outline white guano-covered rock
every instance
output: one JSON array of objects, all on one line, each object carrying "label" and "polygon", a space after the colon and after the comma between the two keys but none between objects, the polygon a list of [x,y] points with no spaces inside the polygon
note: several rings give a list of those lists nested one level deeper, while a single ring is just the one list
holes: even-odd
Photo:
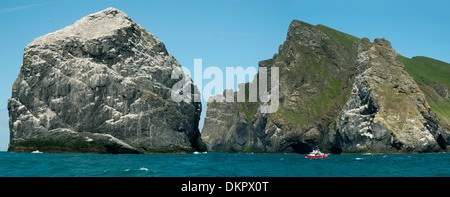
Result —
[{"label": "white guano-covered rock", "polygon": [[[187,102],[175,103],[171,98],[171,87],[180,80],[170,78],[173,69],[181,69],[181,65],[167,51],[163,43],[124,13],[114,8],[109,8],[84,17],[73,24],[55,32],[37,38],[24,49],[23,62],[19,75],[13,86],[12,97],[8,103],[11,137],[9,151],[29,151],[33,149],[45,150],[57,152],[99,152],[106,153],[189,152],[199,148],[202,144],[198,127],[201,109],[201,103]],[[60,132],[56,135],[49,132],[57,129],[71,132]],[[195,88],[190,78],[185,76],[184,80]]]}]

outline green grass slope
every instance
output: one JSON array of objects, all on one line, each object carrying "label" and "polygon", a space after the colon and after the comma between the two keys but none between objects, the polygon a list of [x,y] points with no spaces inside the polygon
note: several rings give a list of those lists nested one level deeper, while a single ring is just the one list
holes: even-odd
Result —
[{"label": "green grass slope", "polygon": [[406,57],[399,55],[399,60],[405,65],[405,69],[414,79],[426,97],[427,101],[432,109],[434,110],[444,125],[448,130],[450,127],[450,100],[447,94],[450,89],[450,64],[445,62],[425,57],[417,56],[410,59]]},{"label": "green grass slope", "polygon": [[360,38],[358,38],[349,34],[344,33],[326,26],[322,25],[318,24],[320,25],[315,26],[329,36],[330,38],[335,39],[339,42],[350,52],[352,52],[353,51],[352,46],[353,42],[360,40]]},{"label": "green grass slope", "polygon": [[[319,30],[331,39],[326,43],[322,41],[315,50],[300,43],[293,39],[288,39],[281,51],[274,57],[273,61],[280,69],[281,81],[285,80],[286,84],[282,89],[289,89],[288,93],[301,92],[301,95],[291,99],[288,94],[283,100],[295,99],[296,104],[284,104],[282,100],[278,111],[271,116],[272,120],[282,125],[284,130],[289,130],[295,132],[307,130],[316,125],[322,129],[327,129],[329,124],[335,119],[350,96],[353,80],[349,80],[352,76],[354,72],[354,62],[356,55],[356,51],[353,47],[353,43],[361,40],[357,37],[344,33],[323,25],[305,25],[301,20],[296,22],[305,29]],[[299,30],[290,30],[294,34]],[[309,35],[305,35],[305,37],[311,36],[314,40],[314,36]],[[289,53],[295,54],[289,57]]]}]

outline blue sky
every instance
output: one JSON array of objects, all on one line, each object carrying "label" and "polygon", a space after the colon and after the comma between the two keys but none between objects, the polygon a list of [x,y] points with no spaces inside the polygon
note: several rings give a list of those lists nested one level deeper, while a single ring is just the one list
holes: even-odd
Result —
[{"label": "blue sky", "polygon": [[420,55],[450,62],[450,42],[448,37],[450,33],[450,1],[427,0],[419,1],[404,1],[372,0],[374,1],[346,0],[339,1],[285,0],[272,1],[262,0],[200,0],[196,1],[170,0],[132,1],[116,0],[84,0],[80,1],[58,0],[45,1],[31,0],[22,1],[5,1],[0,4],[0,65],[2,70],[0,74],[0,151],[8,149],[9,137],[7,100],[11,95],[11,87],[19,72],[22,62],[23,48],[37,37],[53,32],[72,24],[77,20],[89,14],[111,7],[121,10],[165,43],[167,49],[182,65],[193,70],[194,58],[203,58],[203,68],[210,66],[224,67],[229,66],[256,67],[259,61],[271,58],[285,39],[288,26],[293,19],[304,21],[314,25],[321,24],[358,37],[379,38],[383,37],[389,40],[397,52],[408,57]]}]

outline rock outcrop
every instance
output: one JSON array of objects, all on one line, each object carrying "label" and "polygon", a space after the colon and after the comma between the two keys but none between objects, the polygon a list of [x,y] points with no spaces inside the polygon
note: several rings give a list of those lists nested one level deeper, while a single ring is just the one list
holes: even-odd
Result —
[{"label": "rock outcrop", "polygon": [[[411,76],[405,71],[404,66],[399,60],[399,56],[392,48],[390,42],[384,39],[375,39],[372,44],[367,38],[361,39],[321,25],[314,26],[300,21],[294,20],[289,27],[286,40],[272,59],[261,61],[258,67],[280,67],[280,98],[278,111],[271,114],[258,113],[261,102],[222,103],[216,102],[209,102],[202,135],[209,151],[228,152],[289,152],[306,153],[317,147],[326,152],[338,153],[371,152],[435,152],[447,149],[450,144],[450,134],[441,124],[433,110],[428,104],[426,98]],[[256,80],[249,84],[254,85]]]},{"label": "rock outcrop", "polygon": [[[293,152],[306,153],[316,146],[322,146],[323,139],[327,134],[329,124],[333,122],[349,97],[354,76],[356,53],[352,44],[358,38],[336,31],[324,26],[314,26],[300,21],[294,20],[289,27],[286,40],[279,48],[279,52],[272,59],[261,61],[258,67],[266,67],[268,71],[273,67],[279,67],[279,105],[277,113],[263,114],[259,111],[261,101],[255,102],[223,103],[213,102],[208,104],[205,122],[202,132],[202,136],[210,151],[239,152]],[[256,83],[255,79],[252,83]]]},{"label": "rock outcrop", "polygon": [[331,150],[349,152],[436,152],[446,148],[446,144],[439,144],[437,139],[443,135],[447,135],[444,130],[437,123],[437,117],[428,104],[425,97],[411,76],[404,70],[404,66],[398,59],[398,55],[391,46],[390,42],[384,39],[375,39],[373,44],[366,38],[357,45],[356,76],[351,95],[335,123],[330,126],[330,142]]},{"label": "rock outcrop", "polygon": [[[49,152],[85,152],[118,153],[179,152],[189,152],[202,149],[203,145],[198,128],[201,110],[201,103],[175,102],[171,100],[171,88],[180,79],[171,79],[172,71],[176,69],[181,71],[181,67],[174,57],[168,53],[163,43],[121,11],[113,8],[109,8],[80,19],[75,24],[36,39],[24,48],[23,63],[19,75],[13,86],[12,97],[7,101],[10,119],[10,143],[8,151],[31,151],[36,149]],[[189,76],[183,74],[182,80],[196,88]]]}]

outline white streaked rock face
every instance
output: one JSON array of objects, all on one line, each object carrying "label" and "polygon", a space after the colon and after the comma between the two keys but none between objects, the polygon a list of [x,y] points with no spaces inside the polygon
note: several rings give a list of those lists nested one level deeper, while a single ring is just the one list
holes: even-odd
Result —
[{"label": "white streaked rock face", "polygon": [[104,10],[84,17],[73,24],[55,32],[46,35],[38,38],[34,40],[31,44],[32,45],[47,44],[45,43],[51,44],[58,40],[63,40],[67,38],[78,38],[85,41],[102,37],[114,35],[118,29],[122,29],[134,25],[138,25],[124,13],[114,8],[108,8]]},{"label": "white streaked rock face", "polygon": [[[131,19],[124,13],[114,8],[110,8],[81,18],[74,24],[36,39],[24,49],[23,64],[19,75],[13,86],[12,97],[9,101],[11,140],[10,151],[20,151],[29,140],[59,140],[72,133],[69,132],[47,135],[50,131],[63,128],[84,135],[88,133],[99,133],[115,140],[97,140],[91,136],[84,136],[83,141],[88,137],[91,144],[96,143],[109,147],[106,152],[140,152],[185,151],[193,150],[201,143],[198,125],[201,109],[200,103],[176,103],[171,100],[171,87],[180,80],[171,79],[172,69],[181,69],[180,64],[167,51],[163,43]],[[184,80],[193,85],[192,81],[186,74]],[[69,152],[80,152],[77,150],[65,150]],[[79,138],[69,138],[75,141]]]},{"label": "white streaked rock face", "polygon": [[331,127],[331,141],[344,152],[431,152],[441,150],[434,136],[439,136],[444,130],[438,126],[427,128],[428,122],[436,121],[436,117],[429,107],[423,95],[414,81],[404,70],[402,65],[397,58],[397,54],[388,41],[383,39],[376,39],[372,44],[368,39],[364,38],[362,43],[358,45],[358,53],[356,63],[357,71],[350,98],[347,102],[335,123]]}]

